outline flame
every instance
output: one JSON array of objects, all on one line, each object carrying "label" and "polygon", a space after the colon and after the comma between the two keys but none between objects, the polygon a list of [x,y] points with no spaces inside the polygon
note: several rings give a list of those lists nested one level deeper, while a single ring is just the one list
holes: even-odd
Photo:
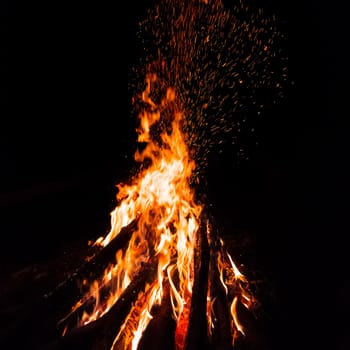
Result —
[{"label": "flame", "polygon": [[[249,310],[257,307],[258,303],[252,292],[249,290],[249,283],[247,279],[240,271],[227,250],[222,239],[219,240],[219,249],[217,253],[216,265],[218,269],[220,283],[227,297],[227,302],[231,305],[229,306],[231,321],[231,328],[233,344],[239,335],[239,333],[245,337],[244,327],[239,320],[239,316],[237,310],[237,303],[239,302]],[[211,334],[212,332],[211,328],[215,327],[214,321],[216,318],[214,308],[216,297],[215,295],[211,296],[209,292],[207,309],[209,324],[208,333]]]},{"label": "flame", "polygon": [[[108,312],[125,290],[142,265],[155,256],[158,258],[157,281],[147,293],[144,303],[137,306],[138,323],[133,331],[132,349],[136,349],[139,340],[152,317],[152,306],[161,304],[164,280],[168,281],[171,288],[170,295],[174,319],[179,319],[190,299],[193,281],[193,252],[202,206],[195,203],[193,190],[189,187],[190,177],[196,164],[190,158],[181,128],[181,122],[184,117],[183,113],[177,109],[175,89],[168,88],[164,98],[158,105],[151,99],[151,90],[158,77],[150,73],[146,78],[146,88],[142,95],[142,100],[147,106],[140,115],[140,124],[138,130],[138,141],[146,144],[144,150],[135,152],[135,160],[141,163],[147,160],[150,165],[138,173],[129,184],[119,183],[117,197],[119,204],[111,213],[111,229],[107,236],[96,239],[95,244],[105,247],[118,235],[122,228],[139,217],[137,230],[133,234],[126,249],[116,252],[116,264],[109,267],[104,273],[102,278],[93,282],[84,300],[91,298],[95,299],[95,306],[89,315],[86,311],[80,321],[80,326],[88,324]],[[173,110],[171,131],[161,133],[160,140],[154,141],[151,135],[151,129],[169,109]],[[113,281],[113,287],[107,300],[102,300],[100,293],[103,287],[111,283]],[[72,308],[73,312],[83,304],[81,300]]]},{"label": "flame", "polygon": [[[94,244],[105,248],[121,232],[122,228],[137,219],[137,226],[131,237],[126,248],[118,250],[115,255],[116,263],[109,266],[104,272],[101,278],[92,282],[88,293],[72,307],[72,313],[80,308],[86,300],[94,300],[93,310],[89,312],[85,309],[78,326],[83,326],[105,315],[117,301],[144,264],[157,259],[156,278],[141,291],[119,331],[111,348],[118,348],[118,342],[122,342],[124,349],[136,350],[144,332],[152,318],[152,308],[162,302],[165,285],[169,287],[170,301],[174,319],[177,323],[175,334],[176,349],[180,350],[184,347],[189,318],[194,274],[194,248],[200,225],[200,217],[204,207],[196,202],[194,191],[190,186],[190,179],[196,165],[190,156],[181,127],[185,115],[179,107],[176,92],[173,88],[168,88],[164,94],[164,98],[157,103],[152,98],[153,87],[157,80],[156,74],[148,74],[145,81],[146,87],[141,96],[144,106],[139,116],[138,141],[145,144],[144,150],[135,152],[135,160],[146,165],[127,183],[118,183],[117,206],[111,213],[111,230],[105,237],[98,238]],[[237,301],[242,301],[248,308],[252,303],[252,299],[244,286],[247,281],[238,269],[220,241],[221,245],[217,260],[217,265],[220,272],[220,281],[228,297],[233,283],[235,292],[231,305],[232,329],[233,335],[238,331],[244,335],[243,328],[238,321],[236,310]],[[216,296],[208,295],[207,311],[209,323],[208,334],[215,325],[211,320]],[[152,128],[165,120],[172,126],[155,137],[152,133]],[[107,298],[102,295],[107,287],[109,294]],[[88,285],[86,279],[83,284]],[[209,225],[207,229],[209,235]]]}]

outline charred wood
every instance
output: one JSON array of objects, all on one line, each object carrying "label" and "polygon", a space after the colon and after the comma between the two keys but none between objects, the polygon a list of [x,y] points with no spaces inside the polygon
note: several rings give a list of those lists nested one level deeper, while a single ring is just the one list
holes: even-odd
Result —
[{"label": "charred wood", "polygon": [[41,350],[74,350],[78,349],[95,350],[99,350],[110,349],[111,346],[115,337],[123,323],[138,295],[144,288],[146,284],[151,282],[155,278],[157,271],[157,260],[155,259],[142,267],[138,274],[133,279],[119,299],[107,313],[95,321],[90,323],[83,327],[75,328],[69,333]]},{"label": "charred wood", "polygon": [[202,349],[208,349],[208,339],[207,335],[208,325],[206,313],[207,307],[208,276],[209,266],[209,250],[206,229],[204,222],[202,219],[201,227],[198,232],[197,240],[194,255],[194,281],[192,293],[189,322],[185,343],[185,350]]},{"label": "charred wood", "polygon": [[148,326],[143,334],[138,347],[138,350],[146,350],[150,349],[155,350],[174,350],[175,342],[174,338],[174,334],[176,327],[176,322],[173,317],[173,313],[170,298],[170,284],[166,283],[164,287],[164,293],[161,304],[157,305],[152,308],[152,315],[153,317]]},{"label": "charred wood", "polygon": [[109,263],[115,259],[115,253],[127,244],[136,228],[139,220],[135,219],[128,225],[122,228],[118,235],[105,247],[102,249],[95,251],[92,257],[88,261],[81,265],[63,281],[56,286],[56,287],[45,295],[52,302],[56,300],[61,302],[65,299],[65,295],[80,295],[79,281],[80,281],[89,276],[94,275],[109,264]]},{"label": "charred wood", "polygon": [[229,305],[227,295],[220,279],[220,274],[217,263],[218,254],[220,245],[219,240],[220,238],[216,230],[212,229],[210,232],[210,272],[209,276],[210,292],[212,303],[212,321],[213,323],[211,331],[210,343],[213,350],[233,350],[233,338],[231,328],[231,323],[229,311]]}]

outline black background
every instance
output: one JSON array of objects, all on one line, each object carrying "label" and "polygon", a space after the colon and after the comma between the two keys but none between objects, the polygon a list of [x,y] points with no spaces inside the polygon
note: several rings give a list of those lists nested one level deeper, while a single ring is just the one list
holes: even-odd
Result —
[{"label": "black background", "polygon": [[[130,116],[130,97],[127,92],[128,69],[137,58],[138,50],[135,39],[137,21],[152,3],[132,0],[124,4],[113,5],[102,3],[68,2],[4,3],[1,8],[2,60],[2,94],[0,140],[1,277],[33,263],[42,263],[60,255],[72,245],[106,233],[109,228],[109,213],[115,205],[116,184],[129,176],[135,144],[134,121]],[[349,345],[347,313],[349,309],[349,280],[347,275],[348,193],[348,161],[347,92],[348,54],[346,50],[346,19],[344,10],[335,2],[324,4],[318,1],[293,2],[257,1],[260,6],[266,6],[286,20],[290,77],[294,83],[282,104],[266,112],[260,132],[261,142],[251,161],[242,163],[233,170],[229,153],[218,157],[208,170],[208,195],[219,223],[229,232],[248,231],[253,238],[253,269],[258,269],[267,281],[267,293],[271,293],[272,306],[266,310],[270,324],[266,328],[273,349],[347,349]]]}]

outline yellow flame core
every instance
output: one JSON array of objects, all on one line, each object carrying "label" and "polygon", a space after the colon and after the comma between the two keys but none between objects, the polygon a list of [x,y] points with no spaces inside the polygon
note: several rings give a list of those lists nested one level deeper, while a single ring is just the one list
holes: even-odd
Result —
[{"label": "yellow flame core", "polygon": [[[191,175],[196,165],[190,157],[181,127],[184,115],[178,107],[175,89],[168,88],[164,97],[157,105],[151,97],[152,85],[158,80],[155,74],[149,74],[146,78],[146,88],[142,94],[142,100],[146,106],[139,115],[138,141],[146,144],[143,150],[135,152],[135,160],[141,163],[147,160],[147,167],[143,168],[132,180],[130,184],[121,183],[117,186],[119,190],[117,194],[118,205],[111,213],[111,230],[107,235],[96,240],[95,245],[106,247],[120,232],[123,227],[138,219],[138,224],[126,248],[116,252],[116,264],[108,266],[101,279],[94,281],[90,286],[90,291],[83,300],[94,298],[95,304],[92,312],[83,314],[80,325],[85,325],[99,318],[109,311],[128,286],[143,264],[155,258],[158,264],[156,280],[145,287],[132,307],[113,344],[111,349],[120,348],[119,342],[123,342],[123,348],[136,350],[143,333],[151,320],[153,306],[161,304],[165,280],[170,289],[170,301],[174,318],[177,322],[177,349],[182,349],[189,316],[189,306],[191,299],[194,274],[193,260],[196,237],[199,228],[202,205],[195,202],[193,189],[189,185]],[[220,280],[227,296],[231,286],[226,271],[230,270],[236,284],[245,279],[227,253],[218,253],[217,265],[220,273]],[[233,335],[238,331],[243,334],[243,328],[238,321],[236,313],[237,297],[248,307],[252,296],[239,284],[238,293],[231,302],[232,329]],[[158,140],[154,140],[151,134],[152,126],[168,115],[170,109],[171,129],[161,133]],[[214,325],[212,309],[216,296],[208,294],[207,311],[209,336]],[[111,286],[107,300],[99,295],[105,285]],[[81,299],[71,310],[76,310],[83,304]],[[206,232],[209,236],[209,226]]]}]

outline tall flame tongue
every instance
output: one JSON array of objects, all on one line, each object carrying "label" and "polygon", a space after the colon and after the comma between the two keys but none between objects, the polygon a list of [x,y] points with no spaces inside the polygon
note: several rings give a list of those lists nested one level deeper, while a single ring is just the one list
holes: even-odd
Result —
[{"label": "tall flame tongue", "polygon": [[[146,145],[143,150],[135,152],[135,160],[142,163],[143,167],[131,180],[130,184],[119,183],[117,196],[118,206],[111,212],[111,230],[105,237],[101,237],[94,243],[104,248],[121,232],[122,228],[137,220],[137,228],[133,231],[127,247],[116,252],[116,264],[108,267],[101,278],[91,283],[90,292],[72,308],[72,313],[80,308],[86,300],[94,300],[94,310],[89,313],[85,310],[79,324],[83,326],[105,315],[118,300],[145,263],[156,262],[156,276],[140,293],[116,336],[111,349],[121,348],[136,350],[143,334],[152,318],[152,308],[157,305],[161,305],[166,288],[168,288],[173,317],[176,322],[175,341],[177,350],[184,349],[189,325],[190,311],[195,273],[194,268],[194,253],[197,239],[200,232],[202,205],[195,202],[194,191],[190,186],[190,178],[195,167],[195,163],[190,157],[181,127],[184,115],[178,107],[175,89],[169,88],[165,91],[164,98],[157,104],[152,98],[153,88],[157,81],[156,74],[148,74],[146,78],[146,88],[142,94],[144,107],[139,115],[138,141]],[[222,241],[218,239],[210,244],[216,247],[212,253],[217,257],[214,264],[219,277],[218,281],[227,298],[227,308],[231,317],[232,342],[238,333],[244,334],[236,314],[236,304],[238,300],[248,308],[252,305],[253,299],[247,291],[245,279],[234,264],[231,257],[224,249]],[[215,296],[208,289],[207,305],[208,335],[215,326]],[[162,125],[162,121],[170,127],[162,131],[158,137],[153,136],[153,127]],[[105,297],[106,285],[110,296]],[[206,235],[210,238],[210,231],[208,226]]]},{"label": "tall flame tongue", "polygon": [[[104,315],[118,299],[143,264],[156,257],[158,263],[158,271],[156,281],[148,287],[137,304],[138,323],[129,333],[133,333],[132,349],[136,349],[141,336],[152,317],[151,310],[154,305],[161,303],[165,279],[169,284],[171,301],[174,318],[178,320],[188,307],[187,303],[190,298],[193,281],[193,251],[202,207],[194,202],[194,194],[189,185],[189,180],[195,165],[190,158],[180,125],[183,115],[177,108],[175,91],[170,88],[166,91],[165,98],[157,105],[150,97],[152,86],[158,78],[151,74],[146,77],[146,88],[142,95],[142,100],[147,105],[139,116],[138,141],[146,144],[145,148],[135,153],[135,161],[149,164],[132,179],[131,185],[119,184],[117,197],[119,204],[111,214],[112,228],[105,238],[97,240],[97,243],[105,247],[117,236],[121,229],[139,217],[138,228],[133,234],[125,251],[117,251],[117,264],[107,270],[101,281],[95,281],[93,287],[96,303],[94,310],[91,314],[85,313],[81,321],[82,326]],[[164,117],[172,118],[171,131],[161,133],[160,140],[153,140],[150,129]],[[114,280],[115,287],[107,301],[100,303],[99,290],[110,280]],[[131,323],[126,321],[122,328],[131,327]],[[135,310],[131,310],[129,317],[134,317]],[[168,115],[169,109],[173,115]]]}]

